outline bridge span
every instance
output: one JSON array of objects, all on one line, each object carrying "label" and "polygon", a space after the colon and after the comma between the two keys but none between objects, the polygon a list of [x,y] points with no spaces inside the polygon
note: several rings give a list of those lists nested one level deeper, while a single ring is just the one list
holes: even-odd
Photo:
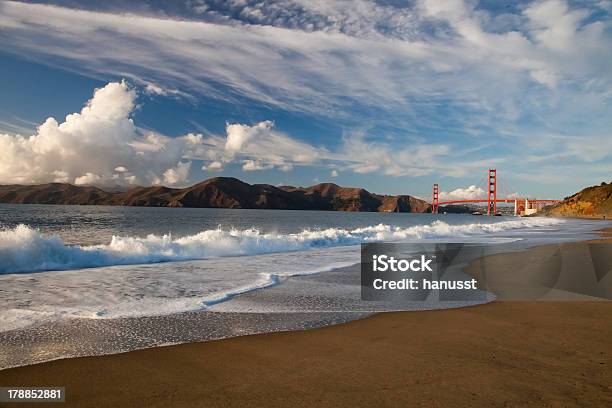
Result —
[{"label": "bridge span", "polygon": [[487,203],[487,215],[497,215],[497,203],[514,203],[514,215],[527,215],[535,213],[540,207],[561,201],[556,199],[531,199],[526,197],[520,198],[521,197],[497,198],[497,173],[496,169],[488,169],[488,178],[487,199],[471,199],[453,200],[439,201],[439,183],[433,184],[432,199],[432,213],[438,213],[440,205],[446,205],[476,203]]}]

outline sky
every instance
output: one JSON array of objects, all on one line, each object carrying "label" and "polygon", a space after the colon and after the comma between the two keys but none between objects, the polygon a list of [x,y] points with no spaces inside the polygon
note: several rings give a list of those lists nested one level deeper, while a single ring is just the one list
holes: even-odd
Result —
[{"label": "sky", "polygon": [[81,185],[117,186],[148,185],[187,186],[213,176],[233,176],[251,183],[306,186],[322,182],[363,187],[375,193],[409,194],[429,199],[433,182],[441,184],[441,198],[482,198],[488,168],[497,168],[500,194],[560,199],[586,186],[612,180],[612,0],[575,1],[555,0],[522,1],[430,0],[401,1],[287,0],[82,1],[18,2],[0,0],[0,184],[66,182]]}]

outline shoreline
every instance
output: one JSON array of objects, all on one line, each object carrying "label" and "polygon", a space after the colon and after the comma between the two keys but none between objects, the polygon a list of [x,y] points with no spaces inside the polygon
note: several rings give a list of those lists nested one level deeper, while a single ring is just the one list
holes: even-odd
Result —
[{"label": "shoreline", "polygon": [[[610,350],[612,334],[612,302],[578,297],[571,301],[508,301],[501,298],[477,307],[412,312],[386,312],[341,324],[312,329],[259,334],[202,342],[150,348],[111,355],[62,359],[0,371],[0,385],[22,386],[65,385],[68,406],[168,406],[192,406],[202,404],[209,406],[242,406],[246,404],[352,406],[358,401],[367,405],[413,404],[417,406],[530,405],[594,406],[612,404],[612,354]],[[526,261],[545,244],[519,252],[491,255],[489,261],[505,269],[519,258]],[[575,248],[587,242],[612,245],[612,227],[600,230],[601,238],[562,244]]]},{"label": "shoreline", "polygon": [[602,406],[612,403],[609,341],[612,331],[611,326],[593,321],[593,315],[611,318],[612,306],[610,302],[493,302],[482,306],[436,311],[381,313],[368,318],[318,329],[247,336],[215,341],[154,348],[107,356],[57,360],[52,362],[0,371],[0,384],[15,386],[66,386],[67,406],[243,406],[251,404],[274,406],[355,406],[356,401],[365,406],[387,406],[403,404],[413,406],[530,406]]},{"label": "shoreline", "polygon": [[526,216],[529,217],[542,217],[547,218],[576,219],[602,221],[612,221],[612,216],[603,214],[597,215],[555,215],[541,214],[537,214],[533,216]]}]

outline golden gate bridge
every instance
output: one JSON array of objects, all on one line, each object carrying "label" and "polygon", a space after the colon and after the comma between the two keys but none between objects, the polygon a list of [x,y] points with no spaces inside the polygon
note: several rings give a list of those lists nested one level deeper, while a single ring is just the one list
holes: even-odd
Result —
[{"label": "golden gate bridge", "polygon": [[433,185],[432,198],[432,213],[438,213],[440,206],[456,204],[479,203],[486,203],[487,209],[487,215],[498,215],[497,208],[497,203],[503,203],[514,204],[514,215],[529,215],[535,213],[543,206],[558,202],[561,200],[549,199],[530,199],[526,197],[522,198],[518,197],[498,198],[497,173],[496,169],[488,169],[488,177],[487,199],[466,199],[439,201],[439,195],[440,191],[438,182]]}]

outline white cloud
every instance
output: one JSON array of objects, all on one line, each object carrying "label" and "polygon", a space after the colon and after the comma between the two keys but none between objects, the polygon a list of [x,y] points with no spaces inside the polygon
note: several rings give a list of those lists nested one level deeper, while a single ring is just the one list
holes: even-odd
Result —
[{"label": "white cloud", "polygon": [[[472,200],[487,199],[487,190],[475,185],[472,185],[466,188],[458,188],[449,192],[444,191],[440,191],[439,196],[439,201],[466,200]],[[498,184],[497,198],[515,198],[519,197],[519,193],[513,192],[501,191],[501,188]]]},{"label": "white cloud", "polygon": [[545,70],[537,70],[537,69],[530,72],[530,76],[537,82],[550,88],[554,88],[557,84],[558,80],[558,76],[553,72]]},{"label": "white cloud", "polygon": [[463,200],[483,199],[487,197],[486,191],[481,188],[474,185],[472,185],[466,188],[458,188],[449,192],[441,191],[439,194],[439,201]]},{"label": "white cloud", "polygon": [[67,183],[71,182],[71,181],[67,173],[62,171],[56,170],[51,173],[51,180],[52,182],[63,183]]},{"label": "white cloud", "polygon": [[121,185],[163,183],[172,185],[186,182],[189,171],[189,163],[182,161],[183,156],[195,147],[193,137],[170,138],[150,132],[143,134],[135,125],[130,117],[135,105],[136,91],[123,82],[113,82],[97,90],[80,112],[67,115],[61,124],[54,118],[48,118],[37,130],[36,134],[28,136],[0,134],[0,183],[39,183],[55,181],[69,182],[77,184]]},{"label": "white cloud", "polygon": [[94,185],[98,184],[102,181],[102,177],[99,176],[99,175],[88,172],[85,175],[77,177],[74,180],[74,184],[79,185]]},{"label": "white cloud", "polygon": [[[57,64],[79,63],[79,67],[89,71],[131,76],[133,80],[146,85],[147,92],[161,95],[177,89],[241,103],[251,99],[277,107],[337,116],[356,103],[403,114],[418,107],[409,102],[416,99],[444,97],[463,106],[498,107],[487,114],[503,113],[509,103],[515,109],[537,108],[537,100],[508,101],[508,96],[526,92],[533,81],[552,87],[562,82],[571,82],[577,91],[590,78],[604,78],[610,82],[609,22],[604,19],[589,22],[587,9],[571,8],[562,0],[540,1],[513,15],[522,25],[500,31],[499,27],[486,28],[496,19],[484,9],[474,9],[472,1],[421,0],[416,7],[399,7],[357,0],[350,8],[342,1],[316,2],[300,0],[247,4],[241,1],[230,2],[228,15],[217,21],[211,13],[205,21],[153,17],[140,15],[77,10],[47,5],[3,2],[0,28],[11,51],[41,58],[54,57]],[[217,88],[210,84],[224,84],[228,89]],[[237,15],[241,21],[231,20]]]},{"label": "white cloud", "polygon": [[[422,176],[437,171],[446,173],[447,166],[451,166],[450,162],[444,163],[440,158],[449,156],[451,150],[449,146],[444,144],[409,143],[406,147],[398,148],[385,143],[375,142],[368,142],[362,135],[355,134],[344,138],[344,142],[338,156],[348,169],[357,173],[378,173],[393,176]],[[458,162],[453,159],[454,164]]]},{"label": "white cloud", "polygon": [[235,161],[242,161],[244,171],[250,171],[276,168],[282,171],[291,171],[297,165],[313,165],[332,156],[326,149],[316,147],[276,130],[272,121],[267,120],[252,125],[232,123],[226,124],[226,137],[216,136],[211,136],[202,139],[202,149],[198,151],[199,158],[221,163],[229,163]]},{"label": "white cloud", "polygon": [[223,171],[226,164],[240,162],[244,171],[256,171],[272,169],[291,171],[296,166],[328,166],[332,168],[332,178],[338,175],[336,168],[362,173],[376,172],[394,176],[405,175],[416,176],[431,173],[435,168],[442,169],[439,158],[449,154],[450,148],[445,145],[414,144],[404,149],[395,149],[384,143],[366,141],[363,134],[345,138],[339,148],[333,151],[304,142],[276,129],[272,121],[263,121],[252,125],[227,123],[225,137],[193,134],[172,138],[149,131],[143,132],[136,127],[130,115],[135,106],[136,94],[125,82],[111,83],[95,91],[93,97],[80,112],[68,115],[62,124],[52,117],[39,127],[37,133],[29,137],[16,135],[0,134],[0,183],[31,183],[57,181],[91,185],[136,185],[163,184],[172,186],[188,184],[192,160],[203,160],[202,171]]},{"label": "white cloud", "polygon": [[[575,42],[584,33],[579,33],[580,22],[588,16],[587,10],[570,10],[566,1],[560,0],[545,0],[543,1],[538,1],[528,6],[525,10],[525,14],[529,20],[532,30],[532,34],[539,43],[550,49],[566,52],[580,45]],[[598,27],[590,25],[587,29],[595,29]]]},{"label": "white cloud", "polygon": [[[179,162],[176,167],[167,169],[163,174],[163,180],[163,184],[167,185],[177,185],[184,184],[188,179],[191,162]],[[158,184],[162,184],[162,183],[155,183]]]},{"label": "white cloud", "polygon": [[226,128],[227,136],[225,147],[227,151],[233,152],[238,151],[244,146],[254,139],[261,139],[267,136],[274,125],[272,121],[263,121],[253,126],[249,126],[241,124],[227,124]]},{"label": "white cloud", "polygon": [[168,94],[168,91],[156,84],[152,83],[148,83],[144,89],[145,93],[153,95],[160,95],[164,96]]},{"label": "white cloud", "polygon": [[144,92],[150,95],[155,95],[166,96],[179,93],[177,90],[167,89],[160,86],[154,83],[147,83],[144,89]]},{"label": "white cloud", "polygon": [[[116,133],[130,148],[115,149],[113,162],[107,166],[94,161],[93,165],[61,164],[45,158],[37,171],[32,164],[24,172],[16,162],[0,163],[0,176],[7,180],[74,180],[89,173],[109,182],[137,183],[164,182],[164,173],[189,160],[203,159],[209,172],[211,164],[254,162],[246,168],[268,167],[287,171],[302,165],[333,166],[342,172],[377,173],[395,176],[420,176],[435,173],[456,177],[498,162],[524,163],[524,148],[539,134],[572,132],[577,136],[547,145],[544,156],[575,157],[583,161],[604,161],[609,157],[610,101],[612,81],[611,20],[600,12],[610,8],[606,2],[570,4],[562,0],[535,1],[498,16],[472,1],[419,0],[414,3],[354,1],[349,8],[344,1],[283,0],[259,2],[227,1],[227,15],[215,15],[205,1],[197,4],[202,20],[177,19],[134,13],[87,11],[32,3],[0,2],[1,49],[36,60],[96,76],[123,75],[153,95],[196,94],[244,105],[258,104],[265,107],[322,115],[343,129],[370,124],[397,129],[395,141],[383,134],[329,141],[328,147],[312,145],[277,130],[271,121],[228,124],[225,136],[192,135],[174,139],[125,127]],[[467,149],[494,138],[499,147],[496,156],[464,157],[458,146]],[[14,140],[2,135],[2,147],[21,145]],[[125,166],[129,172],[112,171],[118,166]],[[145,158],[153,163],[150,169],[144,164]],[[169,179],[178,179],[172,170]]]},{"label": "white cloud", "polygon": [[302,165],[312,164],[319,159],[323,159],[329,155],[326,149],[315,147],[274,129],[274,123],[270,121],[263,121],[252,126],[236,124],[229,124],[226,129],[226,150],[233,154],[237,152],[244,156],[265,162],[271,166]]},{"label": "white cloud", "polygon": [[582,161],[590,163],[604,159],[608,157],[612,157],[612,135],[606,135],[608,136],[597,137],[593,137],[587,144],[582,137],[576,137],[564,138],[567,140],[564,144],[564,154]]},{"label": "white cloud", "polygon": [[260,162],[253,160],[245,160],[243,163],[242,169],[245,171],[258,171],[272,169],[273,167],[272,165],[268,164],[264,164]]},{"label": "white cloud", "polygon": [[216,172],[223,171],[224,167],[223,163],[219,161],[214,161],[202,166],[202,170],[208,171],[211,172]]},{"label": "white cloud", "polygon": [[339,147],[333,151],[301,141],[283,132],[276,130],[272,121],[263,121],[253,125],[241,124],[226,124],[226,138],[218,136],[202,137],[202,149],[193,157],[222,163],[241,162],[243,171],[254,171],[274,168],[283,171],[291,171],[296,166],[318,166],[331,167],[337,176],[339,170],[345,169],[357,173],[375,173],[393,176],[422,176],[437,171],[449,176],[458,175],[457,167],[476,167],[481,163],[462,162],[456,159],[449,160],[448,157],[456,153],[447,144],[429,144],[421,142],[413,142],[402,148],[396,148],[387,143],[367,141],[364,133],[355,133],[345,136]]}]

